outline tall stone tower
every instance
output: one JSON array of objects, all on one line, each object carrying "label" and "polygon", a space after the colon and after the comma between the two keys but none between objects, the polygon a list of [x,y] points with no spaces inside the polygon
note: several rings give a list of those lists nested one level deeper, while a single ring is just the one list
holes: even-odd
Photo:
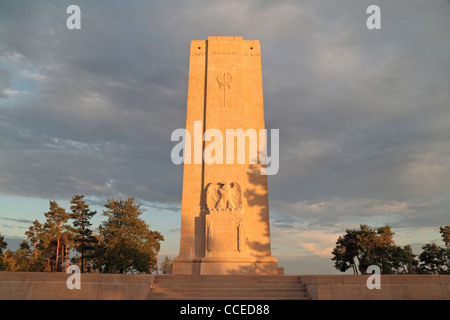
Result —
[{"label": "tall stone tower", "polygon": [[[265,129],[264,118],[260,45],[258,40],[244,40],[240,37],[210,37],[206,40],[195,40],[191,41],[186,126],[186,131],[191,134],[191,144],[186,143],[183,182],[180,253],[174,260],[173,273],[184,274],[275,274],[279,272],[277,261],[271,254],[268,199],[267,176],[260,173],[264,165],[252,158],[257,153],[265,152],[265,139],[257,134],[258,143],[254,142],[255,132],[259,133]],[[223,137],[223,160],[217,148],[212,154],[216,161],[207,161],[208,147],[220,145],[217,136],[212,137],[205,134],[206,132],[221,133]],[[245,161],[238,157],[240,151],[245,153]],[[234,146],[229,148],[232,141]]]}]

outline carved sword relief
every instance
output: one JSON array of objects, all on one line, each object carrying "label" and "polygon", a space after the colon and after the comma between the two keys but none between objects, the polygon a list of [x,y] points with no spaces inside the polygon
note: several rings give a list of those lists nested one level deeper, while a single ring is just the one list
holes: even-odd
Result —
[{"label": "carved sword relief", "polygon": [[230,84],[232,81],[232,77],[230,73],[228,72],[221,72],[217,75],[216,79],[219,85],[219,89],[221,89],[223,86],[224,92],[224,107],[226,107],[226,88],[231,89],[231,85]]}]

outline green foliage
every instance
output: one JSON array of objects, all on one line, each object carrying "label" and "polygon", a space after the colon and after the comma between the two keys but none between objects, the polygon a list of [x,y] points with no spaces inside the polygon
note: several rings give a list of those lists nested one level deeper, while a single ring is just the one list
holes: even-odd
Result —
[{"label": "green foliage", "polygon": [[55,242],[52,240],[52,236],[50,233],[50,229],[46,227],[37,220],[36,219],[33,223],[25,233],[31,245],[32,249],[32,258],[30,262],[33,266],[31,267],[32,271],[45,271],[50,269],[50,257],[53,257],[54,248],[50,245]]},{"label": "green foliage", "polygon": [[445,247],[441,247],[434,243],[425,244],[422,248],[422,252],[419,256],[420,263],[419,268],[419,272],[425,274],[450,274],[450,226],[441,227],[439,231],[441,234]]},{"label": "green foliage", "polygon": [[6,249],[7,248],[7,244],[4,240],[4,237],[0,235],[0,255],[4,254],[3,253],[3,249]]},{"label": "green foliage", "polygon": [[[61,241],[67,245],[68,239],[70,236],[67,234],[69,233],[65,225],[65,223],[69,220],[70,216],[56,201],[50,201],[50,207],[49,211],[44,214],[47,219],[44,225],[44,229],[46,233],[46,239],[48,244],[47,248],[53,248],[55,254],[51,257],[52,261],[54,258],[54,263],[51,264],[51,268],[57,271],[60,266],[59,258],[60,258]],[[48,252],[49,256],[51,254]]]},{"label": "green foliage", "polygon": [[[82,195],[73,195],[71,201],[70,214],[55,201],[50,201],[50,207],[48,212],[44,213],[46,220],[43,224],[36,219],[25,233],[27,239],[22,242],[19,249],[14,252],[9,250],[2,252],[8,246],[0,234],[0,271],[61,271],[68,266],[69,253],[74,251],[79,254],[71,261],[81,265],[81,271],[85,270],[85,262],[89,260],[94,263],[94,267],[100,272],[150,272],[157,268],[157,255],[160,249],[160,241],[164,240],[163,236],[158,232],[150,230],[148,225],[139,217],[142,213],[140,206],[134,203],[134,198],[130,198],[125,201],[121,200],[109,200],[105,205],[106,210],[102,214],[108,218],[98,227],[98,235],[95,234],[90,221],[97,212],[90,210]],[[73,221],[72,225],[68,224],[69,220]]]},{"label": "green foliage", "polygon": [[32,261],[31,257],[31,253],[30,247],[27,241],[23,240],[20,245],[19,249],[15,251],[7,250],[3,256],[2,262],[0,263],[2,266],[1,270],[4,271],[22,271],[20,272],[29,271],[35,271],[35,265]]},{"label": "green foliage", "polygon": [[[71,200],[71,214],[67,213],[56,201],[50,201],[49,211],[45,213],[46,220],[43,225],[36,219],[25,233],[29,242],[23,241],[15,252],[8,250],[4,251],[8,245],[0,234],[0,271],[58,271],[67,265],[69,248],[80,254],[80,259],[72,261],[81,264],[83,271],[86,260],[92,260],[97,271],[114,273],[151,272],[157,269],[157,255],[160,249],[160,242],[165,239],[159,232],[150,230],[149,226],[140,217],[143,213],[132,197],[126,200],[107,200],[103,214],[107,219],[98,227],[98,235],[94,234],[90,220],[97,212],[90,210],[82,195],[74,195]],[[450,274],[450,226],[440,227],[439,231],[445,246],[441,247],[434,242],[424,245],[418,259],[409,245],[402,247],[395,245],[390,225],[373,229],[366,225],[360,225],[360,229],[347,229],[345,234],[337,239],[336,246],[332,251],[335,268],[343,272],[352,269],[355,274],[364,273],[370,265],[378,265],[383,274],[409,274],[413,273],[434,274]],[[170,273],[172,262],[167,255],[161,264],[162,273]],[[68,223],[69,219],[73,221],[73,227]]]},{"label": "green foliage", "polygon": [[442,227],[441,225],[439,232],[441,233],[442,239],[444,242],[447,249],[450,249],[450,226],[448,226]]},{"label": "green foliage", "polygon": [[4,258],[3,250],[7,248],[7,244],[4,240],[4,237],[0,235],[0,271],[6,270],[5,269]]},{"label": "green foliage", "polygon": [[73,221],[73,225],[74,227],[70,229],[73,233],[74,249],[80,253],[81,255],[80,259],[81,263],[81,272],[84,272],[85,268],[85,263],[86,259],[91,259],[93,256],[93,250],[98,241],[94,235],[93,237],[93,232],[90,227],[92,226],[90,221],[97,212],[95,211],[90,211],[89,206],[84,200],[84,195],[76,195],[72,197],[71,204],[71,212],[70,216]]},{"label": "green foliage", "polygon": [[139,216],[143,213],[140,209],[140,206],[134,203],[134,198],[130,198],[125,201],[121,200],[116,201],[108,199],[108,203],[104,205],[107,209],[102,214],[109,219],[100,225],[99,229],[100,237],[100,242],[95,249],[95,268],[97,268],[102,272],[118,273],[141,272],[150,272],[154,269],[156,269],[157,257],[160,247],[160,241],[165,240],[159,232],[151,231],[146,223]]},{"label": "green foliage", "polygon": [[172,272],[173,260],[171,259],[166,255],[164,259],[161,263],[161,265],[160,270],[161,270],[163,274],[171,274]]},{"label": "green foliage", "polygon": [[332,253],[335,256],[331,259],[335,262],[335,268],[342,272],[344,272],[351,268],[355,274],[362,273],[366,273],[367,268],[371,265],[379,265],[382,274],[414,273],[417,264],[414,254],[409,246],[401,247],[395,245],[393,239],[393,233],[389,225],[375,229],[365,225],[360,225],[360,229],[347,229],[345,235],[338,238],[336,245]]}]

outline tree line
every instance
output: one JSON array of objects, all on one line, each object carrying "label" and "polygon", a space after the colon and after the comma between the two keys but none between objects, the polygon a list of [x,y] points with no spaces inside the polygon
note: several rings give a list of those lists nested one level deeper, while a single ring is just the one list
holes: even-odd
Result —
[{"label": "tree line", "polygon": [[[91,211],[83,195],[73,195],[70,202],[70,212],[68,212],[55,201],[50,201],[49,211],[44,213],[46,220],[42,223],[36,219],[25,233],[27,239],[22,241],[19,248],[15,251],[8,250],[4,252],[8,245],[0,234],[0,271],[21,271],[50,272],[65,271],[69,264],[77,264],[82,272],[119,273],[149,273],[158,269],[157,262],[157,255],[160,249],[160,242],[165,239],[159,232],[151,230],[149,226],[140,216],[143,212],[133,197],[123,200],[108,199],[103,214],[107,219],[101,223],[97,229],[93,230],[91,220],[98,212]],[[165,263],[170,266],[170,259],[166,258]]]},{"label": "tree line", "polygon": [[[91,219],[96,215],[97,211],[91,211],[83,195],[73,195],[69,213],[55,201],[50,201],[49,211],[44,213],[45,223],[35,220],[25,233],[27,239],[22,242],[16,251],[6,250],[7,244],[0,234],[0,271],[22,271],[49,272],[64,271],[71,264],[77,264],[82,272],[119,273],[150,273],[158,269],[157,255],[160,249],[160,242],[165,239],[159,232],[153,231],[140,216],[143,212],[133,197],[123,200],[108,199],[103,214],[107,219],[101,223],[96,230],[92,229]],[[354,274],[365,274],[370,265],[378,265],[382,274],[450,274],[450,226],[440,227],[439,232],[444,243],[442,247],[433,242],[424,245],[419,255],[413,254],[411,246],[397,246],[393,239],[394,233],[389,225],[374,228],[361,224],[359,229],[347,229],[345,234],[337,239],[336,246],[332,251],[334,267],[341,272],[351,269]],[[163,273],[170,273],[172,262],[166,255],[160,266]]]},{"label": "tree line", "polygon": [[395,245],[393,238],[394,234],[389,225],[377,228],[373,228],[366,225],[360,225],[360,229],[347,229],[345,234],[337,239],[336,246],[333,250],[332,254],[335,268],[340,271],[344,272],[350,269],[356,274],[365,274],[370,265],[378,265],[382,274],[450,274],[450,226],[440,227],[439,231],[442,237],[444,244],[444,248],[433,242],[422,246],[422,252],[418,255],[413,253],[411,246],[407,245],[402,247]]}]

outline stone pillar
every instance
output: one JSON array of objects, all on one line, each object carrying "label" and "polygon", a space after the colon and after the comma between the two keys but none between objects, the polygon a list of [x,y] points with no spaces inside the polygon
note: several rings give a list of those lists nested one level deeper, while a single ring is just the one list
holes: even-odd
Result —
[{"label": "stone pillar", "polygon": [[[195,40],[191,42],[186,127],[191,137],[190,145],[186,143],[183,182],[180,252],[178,257],[174,259],[173,273],[192,274],[276,274],[278,271],[277,260],[271,256],[267,177],[261,174],[262,165],[257,159],[259,154],[265,150],[263,134],[265,128],[264,119],[260,43],[255,40],[244,40],[240,37],[209,37],[207,41]],[[239,150],[245,150],[245,160],[239,157]],[[206,136],[203,142],[204,132],[210,133],[212,137]],[[227,142],[235,147],[227,148]]]}]

